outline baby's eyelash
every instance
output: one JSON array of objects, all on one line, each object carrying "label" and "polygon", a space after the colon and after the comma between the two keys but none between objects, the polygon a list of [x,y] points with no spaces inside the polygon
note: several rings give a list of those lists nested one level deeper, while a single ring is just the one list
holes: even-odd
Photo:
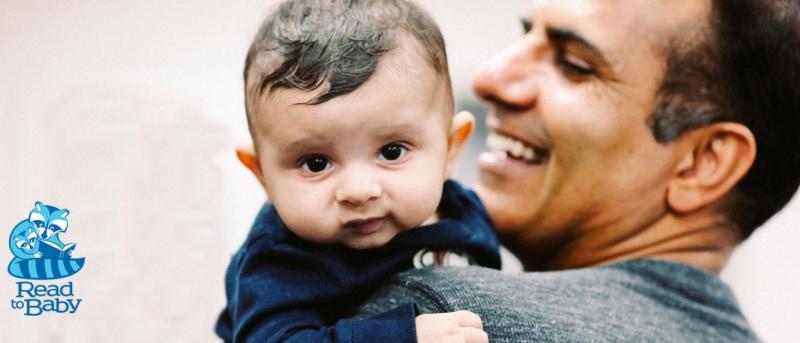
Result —
[{"label": "baby's eyelash", "polygon": [[403,143],[391,143],[382,147],[378,153],[378,159],[382,161],[392,162],[393,161],[397,161],[408,155],[409,149],[407,145]]},{"label": "baby's eyelash", "polygon": [[313,174],[318,174],[324,171],[329,169],[332,165],[332,161],[328,158],[324,156],[320,155],[312,155],[301,159],[298,166],[303,172]]}]

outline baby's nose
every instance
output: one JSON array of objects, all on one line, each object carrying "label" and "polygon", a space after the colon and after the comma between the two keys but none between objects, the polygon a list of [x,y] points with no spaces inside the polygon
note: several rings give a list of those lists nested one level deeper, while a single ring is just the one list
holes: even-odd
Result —
[{"label": "baby's nose", "polygon": [[367,173],[354,173],[347,175],[336,191],[336,200],[342,203],[353,205],[360,205],[369,201],[376,199],[382,195],[382,190],[379,183]]}]

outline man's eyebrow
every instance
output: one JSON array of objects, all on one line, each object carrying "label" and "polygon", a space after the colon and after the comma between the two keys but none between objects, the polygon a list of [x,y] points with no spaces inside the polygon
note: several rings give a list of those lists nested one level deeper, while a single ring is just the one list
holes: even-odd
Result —
[{"label": "man's eyebrow", "polygon": [[569,29],[549,27],[546,29],[546,33],[549,40],[555,43],[563,45],[568,44],[575,44],[583,47],[596,57],[605,63],[606,61],[601,51],[597,47],[575,32]]}]

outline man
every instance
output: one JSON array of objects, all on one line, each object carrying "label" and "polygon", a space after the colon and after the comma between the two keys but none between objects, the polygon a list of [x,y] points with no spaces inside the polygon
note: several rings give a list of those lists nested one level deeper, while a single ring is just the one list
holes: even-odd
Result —
[{"label": "man", "polygon": [[475,187],[493,218],[503,242],[521,258],[528,274],[508,275],[477,268],[417,270],[405,274],[361,309],[364,315],[413,299],[424,313],[466,309],[479,313],[492,342],[661,340],[668,341],[757,341],[727,286],[717,278],[734,248],[789,200],[800,182],[800,91],[800,6],[796,1],[726,0],[688,1],[660,0],[642,1],[536,0],[523,21],[526,33],[520,41],[484,65],[474,78],[474,89],[487,102],[490,151],[480,157],[480,182]]}]

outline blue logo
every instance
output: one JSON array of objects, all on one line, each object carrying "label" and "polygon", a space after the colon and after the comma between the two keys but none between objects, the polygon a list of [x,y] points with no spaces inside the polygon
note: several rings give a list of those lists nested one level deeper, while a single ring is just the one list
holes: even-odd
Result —
[{"label": "blue logo", "polygon": [[[61,209],[37,201],[29,215],[14,227],[9,238],[9,248],[14,256],[8,266],[8,273],[17,278],[31,280],[51,280],[72,276],[84,267],[85,258],[72,258],[76,243],[63,243],[60,236],[66,232],[69,224],[67,217],[70,212],[66,209]],[[72,280],[63,284],[39,284],[29,281],[18,281],[16,295],[10,299],[11,309],[19,310],[26,316],[37,316],[47,313],[75,313],[83,300],[76,297]]]},{"label": "blue logo", "polygon": [[66,233],[69,223],[67,217],[70,212],[66,209],[62,209],[37,201],[28,217],[14,227],[9,238],[9,247],[14,256],[8,266],[8,273],[16,278],[34,280],[49,280],[67,277],[76,273],[82,269],[86,258],[74,258],[73,253],[77,243],[62,243],[60,235]]}]

